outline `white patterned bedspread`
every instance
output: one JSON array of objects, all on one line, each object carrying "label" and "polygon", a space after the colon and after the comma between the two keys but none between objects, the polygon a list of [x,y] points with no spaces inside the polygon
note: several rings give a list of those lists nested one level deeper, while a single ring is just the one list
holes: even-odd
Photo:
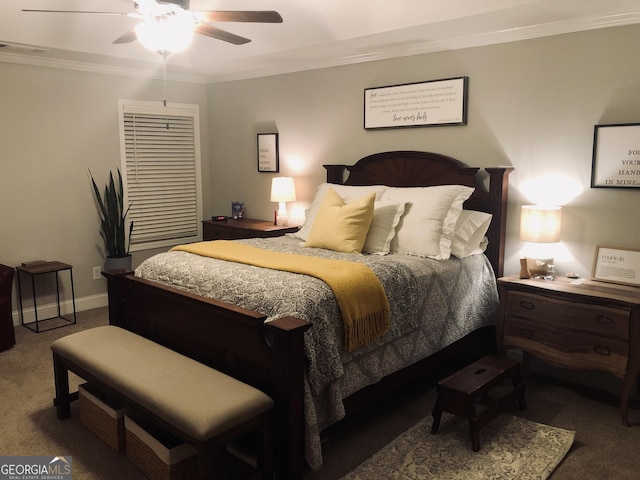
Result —
[{"label": "white patterned bedspread", "polygon": [[311,321],[313,326],[305,335],[305,349],[309,364],[305,385],[306,458],[312,468],[320,468],[322,461],[320,430],[344,417],[343,398],[385,376],[432,354],[482,326],[492,324],[498,300],[495,278],[488,259],[483,255],[474,255],[462,260],[455,258],[444,261],[401,255],[356,255],[303,247],[301,240],[287,236],[278,238],[237,240],[256,247],[305,255],[361,262],[369,266],[382,282],[391,306],[391,328],[385,336],[367,347],[348,354],[343,347],[343,330],[337,303],[330,289],[323,281],[309,276],[272,270],[205,257],[179,251],[162,253],[146,260],[136,270],[135,275],[265,314],[270,321],[287,315]]}]

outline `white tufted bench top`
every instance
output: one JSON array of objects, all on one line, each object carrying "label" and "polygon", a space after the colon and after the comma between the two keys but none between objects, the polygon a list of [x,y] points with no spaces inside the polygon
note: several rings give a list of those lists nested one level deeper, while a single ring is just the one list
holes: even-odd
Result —
[{"label": "white tufted bench top", "polygon": [[69,335],[54,342],[51,346],[53,352],[81,367],[101,381],[109,385],[134,402],[196,439],[204,441],[216,436],[271,409],[275,403],[268,395],[227,375],[140,336],[115,326],[102,326]]}]

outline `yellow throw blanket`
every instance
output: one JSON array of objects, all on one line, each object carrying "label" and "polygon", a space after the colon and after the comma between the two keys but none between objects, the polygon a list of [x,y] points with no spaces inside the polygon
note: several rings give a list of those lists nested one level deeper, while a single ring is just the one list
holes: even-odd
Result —
[{"label": "yellow throw blanket", "polygon": [[323,280],[332,290],[340,308],[345,330],[345,345],[348,351],[352,351],[373,341],[381,336],[388,330],[390,306],[382,285],[379,280],[369,267],[360,263],[341,260],[319,258],[266,250],[230,241],[218,240],[176,246],[170,250],[179,250],[210,257],[272,269],[308,275]]}]

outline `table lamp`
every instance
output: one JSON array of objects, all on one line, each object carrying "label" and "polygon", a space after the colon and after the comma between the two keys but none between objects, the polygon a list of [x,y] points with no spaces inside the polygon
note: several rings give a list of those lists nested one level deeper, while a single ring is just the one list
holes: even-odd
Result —
[{"label": "table lamp", "polygon": [[276,177],[272,179],[271,196],[271,201],[279,203],[279,207],[275,215],[275,225],[282,226],[288,225],[288,213],[286,209],[286,202],[296,201],[296,198],[294,182],[292,177]]},{"label": "table lamp", "polygon": [[[540,244],[556,243],[560,241],[561,221],[561,207],[555,206],[545,206],[527,205],[521,207],[520,234],[521,241]],[[553,258],[527,258],[521,260],[521,269],[520,278],[527,278],[531,276],[538,278],[554,279],[554,263]]]}]

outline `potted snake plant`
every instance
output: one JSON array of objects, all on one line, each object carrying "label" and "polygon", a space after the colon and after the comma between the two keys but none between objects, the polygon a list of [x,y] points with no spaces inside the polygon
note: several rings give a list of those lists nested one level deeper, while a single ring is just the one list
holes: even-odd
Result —
[{"label": "potted snake plant", "polygon": [[123,185],[121,171],[117,169],[117,184],[111,171],[109,175],[109,182],[105,185],[103,195],[89,170],[101,223],[100,234],[104,241],[106,252],[105,270],[126,269],[131,271],[131,257],[129,251],[133,226],[133,220],[127,225],[126,218],[130,208],[130,204],[125,210]]}]

